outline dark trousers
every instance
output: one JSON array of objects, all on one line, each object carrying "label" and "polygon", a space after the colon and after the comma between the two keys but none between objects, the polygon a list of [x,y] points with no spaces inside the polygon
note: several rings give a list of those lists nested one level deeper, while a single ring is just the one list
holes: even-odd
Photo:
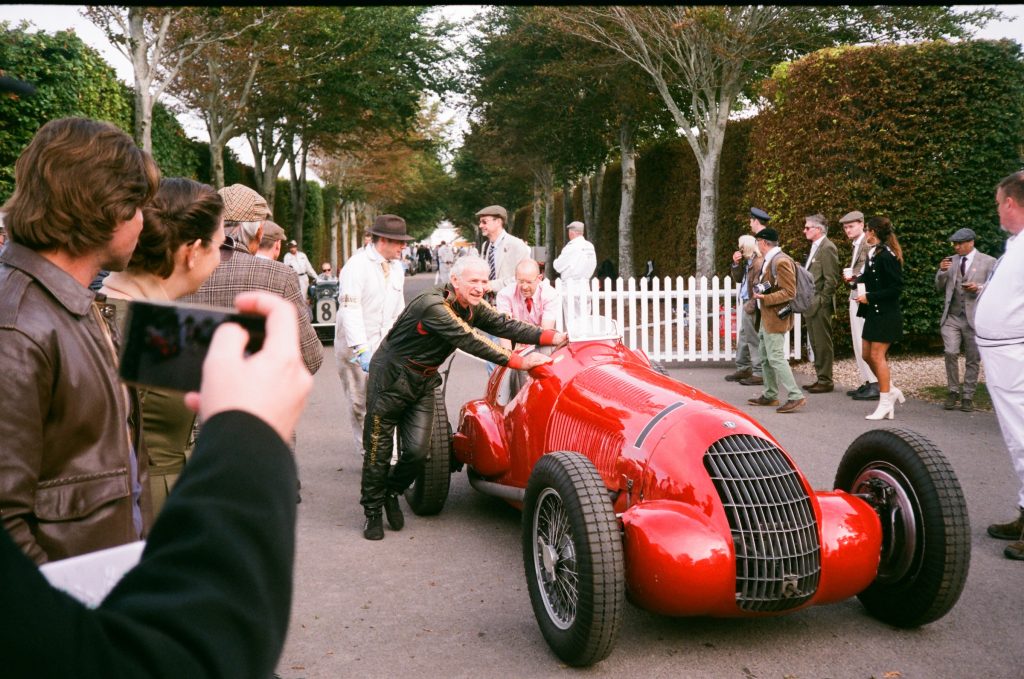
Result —
[{"label": "dark trousers", "polygon": [[834,309],[831,305],[823,304],[814,316],[805,318],[809,340],[813,351],[815,370],[818,383],[833,385],[833,371],[834,353],[832,335],[832,318],[834,314]]},{"label": "dark trousers", "polygon": [[[441,382],[441,378],[436,372],[426,375],[408,368],[398,359],[385,350],[379,350],[372,357],[367,388],[367,400],[363,434],[364,451],[360,501],[366,514],[380,511],[387,493],[401,493],[412,484],[421,470],[428,451],[431,438],[435,404],[434,390]],[[396,426],[401,440],[401,454],[394,468],[390,468]]]}]

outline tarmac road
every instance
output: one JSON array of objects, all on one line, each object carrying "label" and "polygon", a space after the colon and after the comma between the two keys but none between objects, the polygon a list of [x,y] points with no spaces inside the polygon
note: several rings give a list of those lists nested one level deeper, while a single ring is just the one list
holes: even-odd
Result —
[{"label": "tarmac road", "polygon": [[[470,489],[464,472],[454,475],[448,504],[438,517],[417,517],[406,507],[406,529],[373,543],[361,538],[362,512],[358,503],[361,459],[353,446],[332,351],[329,347],[299,429],[297,454],[302,482],[292,622],[278,673],[283,678],[390,677],[545,677],[583,674],[594,677],[835,678],[957,678],[1018,679],[1024,675],[1024,564],[1002,558],[1003,543],[985,536],[985,525],[1012,517],[1017,484],[993,413],[945,411],[939,406],[912,399],[898,409],[894,425],[924,433],[948,455],[965,491],[972,525],[972,561],[967,584],[958,605],[943,619],[917,630],[899,630],[870,618],[856,598],[775,618],[749,619],[681,619],[658,616],[629,605],[615,650],[607,660],[585,671],[566,667],[549,650],[535,623],[523,573],[518,510]],[[835,470],[847,444],[876,424],[862,419],[875,405],[852,401],[840,392],[809,396],[807,407],[796,414],[778,415],[773,409],[742,405],[780,440],[816,488],[831,488]],[[723,381],[732,366],[701,364],[671,368],[670,375],[732,404],[743,404],[757,389]],[[481,396],[486,376],[482,362],[457,354],[446,393],[450,418],[455,425],[460,403]],[[407,297],[433,282],[433,273],[407,278]]]}]

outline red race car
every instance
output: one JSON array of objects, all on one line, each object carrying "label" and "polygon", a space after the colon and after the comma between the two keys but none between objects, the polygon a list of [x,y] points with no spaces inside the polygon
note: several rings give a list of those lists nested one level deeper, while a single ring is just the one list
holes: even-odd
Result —
[{"label": "red race car", "polygon": [[481,492],[502,498],[523,510],[522,546],[528,590],[541,632],[556,655],[568,665],[585,666],[601,661],[613,650],[626,600],[656,613],[677,616],[769,616],[858,596],[870,614],[897,627],[916,627],[943,617],[959,599],[971,559],[968,514],[958,479],[940,450],[923,436],[901,429],[870,430],[851,443],[838,466],[833,490],[814,491],[779,442],[746,413],[662,374],[643,355],[624,346],[612,321],[594,318],[552,355],[553,362],[527,373],[496,369],[483,398],[464,404],[454,436],[439,397],[433,442],[426,468],[405,496],[415,514],[437,514],[447,499],[451,472],[466,466],[470,483]]}]

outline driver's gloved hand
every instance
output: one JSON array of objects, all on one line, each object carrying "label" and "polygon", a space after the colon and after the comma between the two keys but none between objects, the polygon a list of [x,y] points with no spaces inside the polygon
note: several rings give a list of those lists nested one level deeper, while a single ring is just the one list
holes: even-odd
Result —
[{"label": "driver's gloved hand", "polygon": [[363,371],[367,373],[369,372],[370,359],[371,359],[373,353],[368,345],[359,345],[353,348],[354,355],[350,361],[351,363],[358,364]]}]

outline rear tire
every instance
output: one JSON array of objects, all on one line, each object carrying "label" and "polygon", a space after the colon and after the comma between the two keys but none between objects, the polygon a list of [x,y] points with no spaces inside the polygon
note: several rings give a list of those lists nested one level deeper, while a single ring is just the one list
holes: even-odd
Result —
[{"label": "rear tire", "polygon": [[452,434],[441,387],[435,388],[434,418],[429,450],[423,467],[414,482],[403,494],[414,514],[421,516],[436,515],[444,508],[449,492],[450,486],[452,447]]},{"label": "rear tire", "polygon": [[897,627],[917,627],[941,618],[955,605],[964,587],[970,563],[970,529],[967,508],[958,479],[944,455],[931,441],[917,433],[900,429],[870,430],[855,439],[844,455],[835,478],[835,488],[866,497],[880,515],[883,536],[880,563],[876,580],[858,596],[871,615]]},{"label": "rear tire", "polygon": [[606,658],[614,647],[623,616],[625,603],[625,582],[622,534],[605,484],[591,461],[578,453],[558,452],[543,456],[537,463],[529,479],[524,500],[522,544],[525,570],[532,606],[542,634],[556,655],[570,666],[588,666]]}]

